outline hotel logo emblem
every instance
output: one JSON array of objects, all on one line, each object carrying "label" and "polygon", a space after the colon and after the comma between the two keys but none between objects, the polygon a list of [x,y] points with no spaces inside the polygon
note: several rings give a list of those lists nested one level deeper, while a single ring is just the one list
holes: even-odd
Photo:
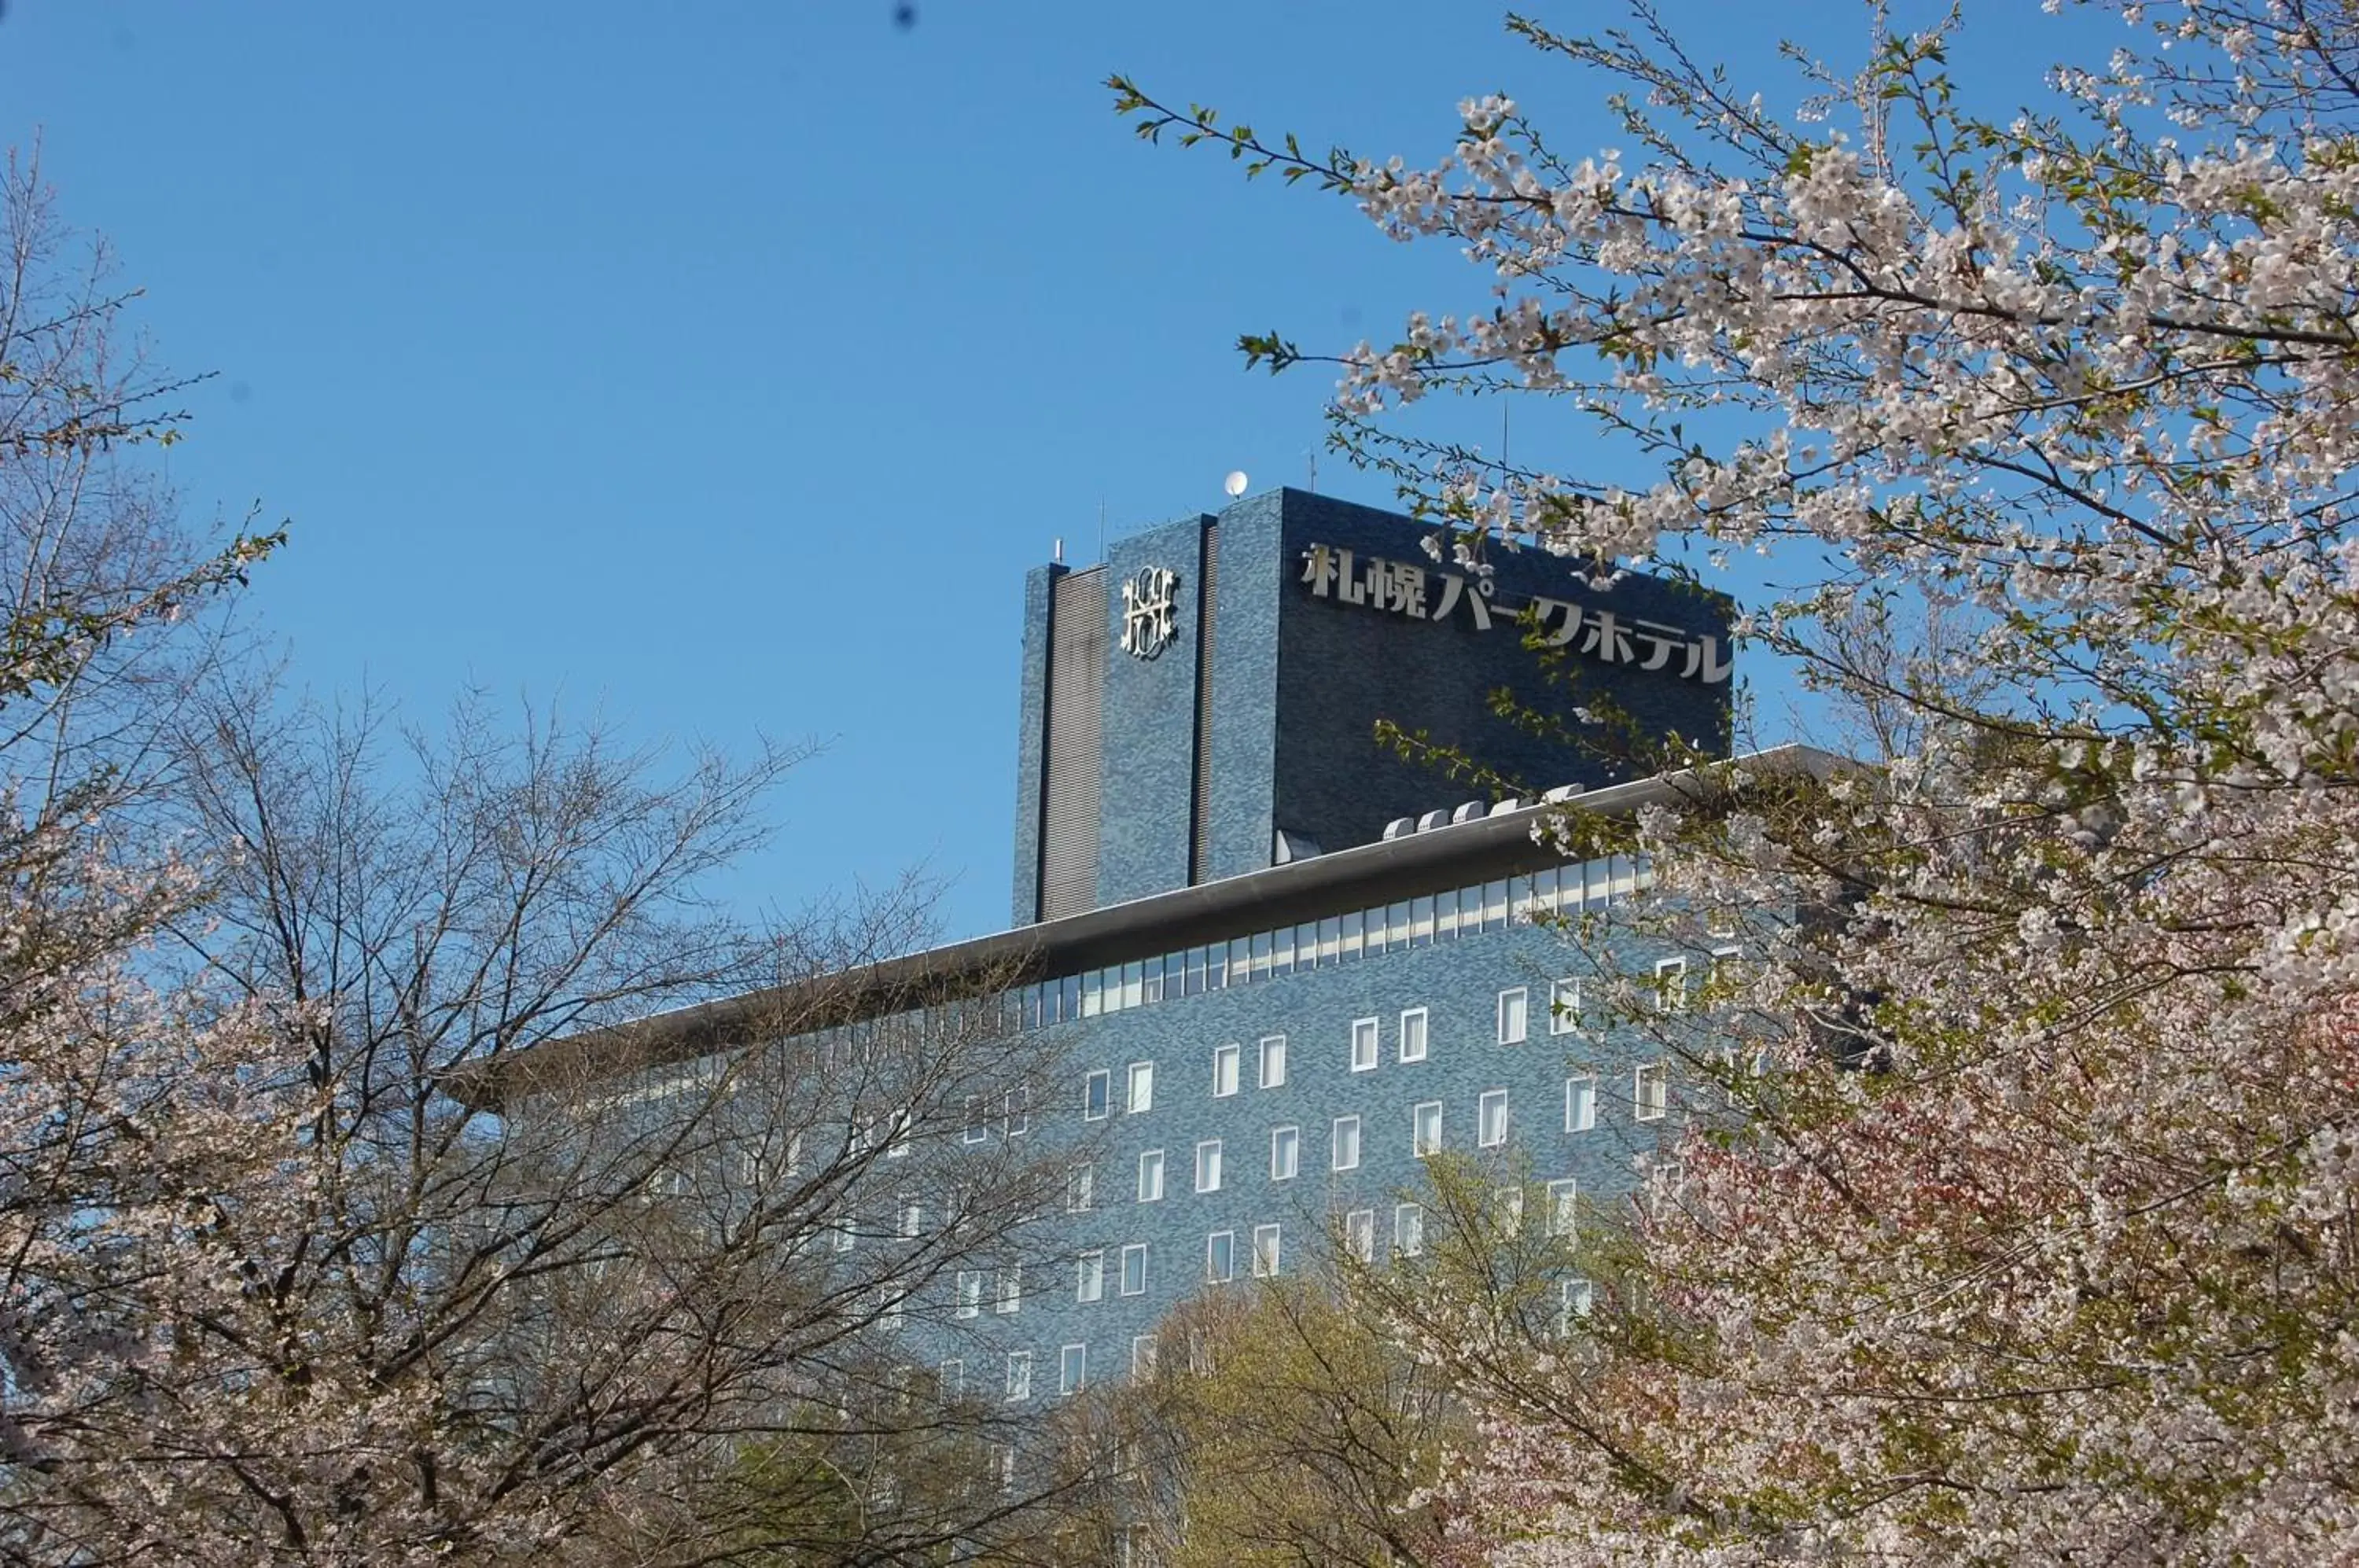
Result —
[{"label": "hotel logo emblem", "polygon": [[1158,657],[1173,640],[1175,634],[1175,593],[1179,575],[1168,568],[1147,566],[1122,583],[1124,615],[1121,648],[1126,653],[1148,661]]}]

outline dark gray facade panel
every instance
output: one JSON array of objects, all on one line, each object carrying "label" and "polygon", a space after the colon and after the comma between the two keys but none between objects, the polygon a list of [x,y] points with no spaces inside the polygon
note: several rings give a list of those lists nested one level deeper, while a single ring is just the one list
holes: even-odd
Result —
[{"label": "dark gray facade panel", "polygon": [[1095,905],[1100,833],[1103,691],[1107,657],[1106,571],[1098,568],[1062,576],[1053,583],[1047,691],[1038,918],[1044,920],[1083,912]]},{"label": "dark gray facade panel", "polygon": [[1035,567],[1026,577],[1022,655],[1019,678],[1019,712],[1011,927],[1029,926],[1040,919],[1041,837],[1046,747],[1046,723],[1053,584],[1068,572],[1061,564]]},{"label": "dark gray facade panel", "polygon": [[[1636,574],[1603,593],[1581,586],[1570,561],[1538,551],[1492,551],[1495,595],[1484,603],[1488,629],[1477,627],[1474,574],[1432,561],[1423,548],[1433,528],[1388,513],[1301,492],[1284,491],[1284,540],[1264,569],[1282,582],[1277,636],[1272,800],[1276,826],[1310,836],[1327,851],[1378,839],[1389,821],[1491,796],[1489,790],[1378,746],[1376,725],[1386,720],[1506,776],[1527,795],[1565,783],[1594,788],[1658,771],[1659,757],[1628,758],[1612,727],[1583,728],[1572,716],[1575,708],[1620,711],[1639,735],[1657,742],[1672,732],[1712,753],[1725,755],[1730,736],[1730,686],[1571,656],[1553,680],[1524,641],[1510,608],[1538,594],[1614,615],[1623,626],[1641,620],[1713,637],[1726,649],[1730,604],[1722,595]],[[1355,572],[1382,559],[1419,572],[1429,615],[1421,618],[1315,595],[1305,580],[1306,554],[1315,545],[1353,551]],[[1500,691],[1563,722],[1575,740],[1539,735],[1491,711],[1490,694]],[[1435,620],[1450,576],[1461,583],[1447,620]]]},{"label": "dark gray facade panel", "polygon": [[1193,741],[1194,752],[1191,789],[1189,882],[1193,886],[1207,879],[1211,833],[1211,741],[1214,695],[1213,656],[1218,632],[1217,608],[1220,525],[1212,521],[1204,529],[1201,552],[1197,668],[1197,699]]}]

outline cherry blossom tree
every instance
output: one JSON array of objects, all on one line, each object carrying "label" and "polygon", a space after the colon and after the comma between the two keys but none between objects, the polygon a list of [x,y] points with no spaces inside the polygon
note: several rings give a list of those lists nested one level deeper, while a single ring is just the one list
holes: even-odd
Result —
[{"label": "cherry blossom tree", "polygon": [[[1137,125],[1353,201],[1387,236],[1457,245],[1484,275],[1481,304],[1412,317],[1397,341],[1312,354],[1274,333],[1244,340],[1252,363],[1337,365],[1336,440],[1408,485],[1459,549],[1544,548],[1602,584],[1627,563],[1712,564],[1767,550],[1807,586],[1748,616],[1749,636],[1903,745],[1825,778],[1697,760],[1687,800],[1629,829],[1658,878],[1636,920],[1702,950],[1734,920],[1749,952],[1678,1013],[1631,981],[1600,993],[1690,1071],[1642,1200],[1585,1230],[1594,1307],[1561,1336],[1517,1294],[1386,1286],[1375,1299],[1423,1351],[1454,1368],[1489,1422],[1448,1488],[1457,1549],[1493,1563],[2319,1563],[2359,1552],[2354,1204],[2359,960],[2359,555],[2348,492],[2359,444],[2359,16],[2322,0],[2093,5],[2120,48],[2056,67],[2033,107],[1992,117],[1949,63],[1962,27],[2030,25],[1996,6],[1913,33],[1872,25],[1864,68],[1806,67],[1792,115],[1693,59],[1650,9],[1628,31],[1578,38],[1510,19],[1543,55],[1610,79],[1625,149],[1575,156],[1504,95],[1469,99],[1451,154],[1427,165],[1321,156],[1113,82]],[[1440,393],[1534,397],[1595,420],[1594,460],[1626,477],[1506,465],[1403,421],[1403,407]],[[1858,634],[1884,612],[1940,617],[1947,635],[1916,646]],[[1555,830],[1581,843],[1617,830],[1569,817]],[[2085,50],[2089,16],[2052,48]]]}]

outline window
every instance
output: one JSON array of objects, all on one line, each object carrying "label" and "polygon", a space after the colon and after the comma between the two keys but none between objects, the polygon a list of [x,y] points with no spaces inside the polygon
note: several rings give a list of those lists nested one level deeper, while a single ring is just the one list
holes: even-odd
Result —
[{"label": "window", "polygon": [[1071,1396],[1080,1391],[1084,1385],[1086,1374],[1086,1345],[1081,1343],[1061,1346],[1059,1391],[1061,1396]]},{"label": "window", "polygon": [[1093,1164],[1083,1161],[1067,1171],[1066,1207],[1068,1213],[1086,1213],[1092,1209],[1093,1202]]},{"label": "window", "polygon": [[1343,1238],[1347,1249],[1353,1258],[1364,1263],[1373,1262],[1375,1210],[1357,1210],[1345,1214],[1343,1228]]},{"label": "window", "polygon": [[1663,1119],[1668,1108],[1668,1069],[1660,1062],[1639,1066],[1636,1071],[1634,1088],[1634,1117],[1640,1122],[1650,1122]]},{"label": "window", "polygon": [[963,1363],[962,1359],[952,1358],[941,1362],[938,1370],[938,1395],[944,1404],[955,1403],[963,1395]]},{"label": "window", "polygon": [[1591,1280],[1577,1277],[1562,1280],[1560,1332],[1569,1333],[1573,1320],[1589,1318],[1593,1311],[1593,1286]]},{"label": "window", "polygon": [[1142,1243],[1126,1245],[1122,1249],[1120,1258],[1120,1291],[1123,1296],[1134,1296],[1145,1293],[1147,1274],[1147,1245]]},{"label": "window", "polygon": [[1031,1354],[1027,1351],[1008,1352],[1006,1367],[1006,1399],[1009,1403],[1028,1399],[1031,1392]]},{"label": "window", "polygon": [[1219,1191],[1222,1181],[1222,1143],[1218,1138],[1198,1143],[1196,1149],[1195,1189],[1200,1193]]},{"label": "window", "polygon": [[1022,1293],[1020,1264],[1008,1264],[1000,1270],[997,1281],[995,1311],[1003,1315],[1019,1312]]},{"label": "window", "polygon": [[1286,1037],[1281,1034],[1263,1038],[1259,1042],[1259,1086],[1265,1090],[1282,1086],[1286,1081]]},{"label": "window", "polygon": [[922,1202],[916,1194],[906,1192],[900,1195],[898,1235],[903,1239],[916,1239],[922,1230]]},{"label": "window", "polygon": [[1585,1132],[1593,1129],[1595,1124],[1596,1094],[1597,1084],[1593,1073],[1569,1077],[1565,1085],[1565,1131],[1569,1133]]},{"label": "window", "polygon": [[1144,1113],[1151,1108],[1153,1098],[1153,1080],[1154,1065],[1151,1061],[1130,1063],[1127,1073],[1126,1112],[1133,1115]]},{"label": "window", "polygon": [[1028,1114],[1029,1094],[1028,1086],[1020,1086],[1007,1092],[1004,1098],[1005,1132],[1007,1137],[1022,1136],[1028,1131]]},{"label": "window", "polygon": [[1548,1214],[1549,1234],[1554,1237],[1573,1238],[1577,1234],[1577,1181],[1571,1178],[1549,1181],[1548,1185],[1549,1210]]},{"label": "window", "polygon": [[1354,1020],[1352,1026],[1351,1041],[1351,1070],[1355,1073],[1374,1070],[1378,1065],[1380,1043],[1379,1038],[1380,1019],[1372,1017]]},{"label": "window", "polygon": [[1333,1120],[1332,1169],[1339,1171],[1356,1169],[1360,1162],[1361,1129],[1360,1118],[1356,1116],[1346,1116]]},{"label": "window", "polygon": [[1281,1239],[1279,1224],[1256,1225],[1253,1235],[1252,1273],[1256,1278],[1272,1277],[1278,1273]]},{"label": "window", "polygon": [[1233,1231],[1217,1231],[1208,1236],[1206,1258],[1206,1274],[1209,1282],[1225,1282],[1233,1279],[1234,1235]]},{"label": "window", "polygon": [[1528,997],[1527,987],[1518,986],[1500,991],[1497,999],[1497,1040],[1503,1044],[1521,1043],[1527,1039]]},{"label": "window", "polygon": [[955,1316],[963,1319],[971,1319],[979,1316],[984,1276],[980,1270],[959,1270],[956,1276],[956,1301]]},{"label": "window", "polygon": [[1578,978],[1563,978],[1554,982],[1551,988],[1549,1031],[1553,1036],[1573,1032],[1577,1027],[1581,1006],[1581,986]]},{"label": "window", "polygon": [[1421,1254],[1423,1239],[1422,1206],[1413,1203],[1396,1204],[1393,1245],[1396,1254],[1402,1257],[1415,1257]]},{"label": "window", "polygon": [[1159,1202],[1163,1196],[1164,1169],[1164,1152],[1160,1149],[1142,1151],[1138,1158],[1137,1179],[1137,1201],[1141,1203]]},{"label": "window", "polygon": [[1272,1181],[1292,1180],[1298,1172],[1299,1135],[1299,1128],[1291,1126],[1272,1129],[1270,1171]]},{"label": "window", "polygon": [[1085,1120],[1103,1119],[1109,1113],[1111,1073],[1103,1070],[1090,1073],[1086,1078],[1084,1114]]},{"label": "window", "polygon": [[1492,1216],[1497,1234],[1504,1238],[1511,1238],[1520,1235],[1524,1210],[1524,1192],[1521,1184],[1501,1187],[1495,1192]]},{"label": "window", "polygon": [[1235,1094],[1239,1087],[1241,1045],[1231,1044],[1216,1047],[1213,1055],[1212,1096],[1224,1097]]},{"label": "window", "polygon": [[1657,962],[1654,970],[1658,1010],[1667,1013],[1685,1012],[1687,1005],[1687,964],[1684,957],[1676,957]]},{"label": "window", "polygon": [[847,1252],[853,1248],[855,1237],[854,1223],[848,1219],[836,1222],[831,1228],[831,1243],[832,1250],[839,1253]]},{"label": "window", "polygon": [[888,1331],[897,1331],[902,1325],[907,1291],[887,1287],[880,1291],[880,1312],[879,1327]]},{"label": "window", "polygon": [[1404,1062],[1426,1060],[1428,1052],[1428,1013],[1424,1007],[1405,1010],[1400,1016],[1400,1031],[1398,1046],[1398,1059]]},{"label": "window", "polygon": [[1506,1141],[1508,1117],[1507,1094],[1505,1089],[1484,1092],[1478,1100],[1478,1147],[1498,1147]]},{"label": "window", "polygon": [[886,1141],[885,1152],[886,1158],[906,1158],[910,1151],[913,1125],[913,1117],[908,1110],[894,1112],[887,1121]]},{"label": "window", "polygon": [[1102,1250],[1090,1250],[1078,1254],[1076,1301],[1086,1303],[1099,1301],[1102,1298],[1104,1280],[1103,1254]]},{"label": "window", "polygon": [[1441,1124],[1442,1104],[1437,1101],[1419,1103],[1413,1109],[1413,1154],[1420,1159],[1440,1151],[1441,1145]]},{"label": "window", "polygon": [[967,1095],[965,1103],[965,1120],[962,1135],[963,1143],[972,1144],[983,1142],[987,1137],[987,1127],[984,1107],[984,1095]]},{"label": "window", "polygon": [[1156,1369],[1157,1339],[1154,1334],[1134,1336],[1131,1345],[1131,1376],[1136,1378],[1150,1376]]}]

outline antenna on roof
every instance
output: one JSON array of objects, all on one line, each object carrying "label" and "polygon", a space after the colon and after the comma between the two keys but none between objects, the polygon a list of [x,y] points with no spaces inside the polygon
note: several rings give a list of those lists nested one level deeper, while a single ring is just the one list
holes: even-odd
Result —
[{"label": "antenna on roof", "polygon": [[1309,474],[1308,488],[1310,493],[1316,494],[1318,449],[1315,445],[1310,449],[1307,449],[1306,455],[1308,459]]},{"label": "antenna on roof", "polygon": [[1104,500],[1101,497],[1098,512],[1098,539],[1097,560],[1100,564],[1103,563],[1106,558],[1105,546],[1105,518],[1106,515]]},{"label": "antenna on roof", "polygon": [[1062,564],[1062,537],[1058,537],[1053,539],[1052,551],[1052,561],[1059,564]]}]

